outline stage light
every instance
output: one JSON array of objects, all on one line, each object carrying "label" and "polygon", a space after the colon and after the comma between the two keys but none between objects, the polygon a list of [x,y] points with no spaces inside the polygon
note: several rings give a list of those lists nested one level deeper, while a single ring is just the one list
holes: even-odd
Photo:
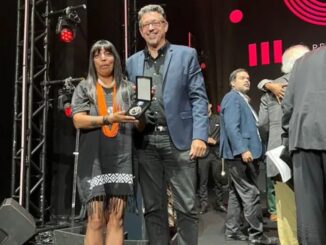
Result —
[{"label": "stage light", "polygon": [[57,92],[59,92],[58,103],[58,109],[61,111],[63,111],[66,117],[71,117],[72,115],[71,101],[72,97],[72,93],[63,89],[61,89]]},{"label": "stage light", "polygon": [[72,110],[71,103],[72,97],[75,87],[67,78],[64,85],[61,89],[58,90],[59,97],[58,98],[58,109],[61,111],[63,111],[66,117],[72,117]]},{"label": "stage light", "polygon": [[64,42],[68,43],[72,42],[75,36],[74,31],[72,29],[68,28],[63,28],[60,33],[60,40]]},{"label": "stage light", "polygon": [[75,37],[75,24],[68,20],[67,16],[60,16],[58,19],[58,21],[56,29],[56,34],[60,35],[59,36],[60,41],[67,43],[69,43],[73,41]]},{"label": "stage light", "polygon": [[78,25],[81,21],[76,11],[70,11],[65,14],[66,15],[60,16],[59,16],[56,28],[56,34],[60,35],[59,36],[60,41],[67,43],[69,43],[73,41],[75,39],[77,23]]},{"label": "stage light", "polygon": [[66,103],[64,106],[64,112],[65,116],[71,118],[72,116],[72,107],[70,103]]}]

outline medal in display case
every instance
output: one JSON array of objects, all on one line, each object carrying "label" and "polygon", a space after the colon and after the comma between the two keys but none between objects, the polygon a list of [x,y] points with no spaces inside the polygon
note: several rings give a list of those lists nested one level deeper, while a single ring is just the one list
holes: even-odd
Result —
[{"label": "medal in display case", "polygon": [[136,79],[136,96],[135,100],[127,111],[126,114],[132,116],[136,118],[140,118],[150,106],[151,105],[152,97],[151,89],[152,87],[152,79],[151,77],[141,76],[137,76]]}]

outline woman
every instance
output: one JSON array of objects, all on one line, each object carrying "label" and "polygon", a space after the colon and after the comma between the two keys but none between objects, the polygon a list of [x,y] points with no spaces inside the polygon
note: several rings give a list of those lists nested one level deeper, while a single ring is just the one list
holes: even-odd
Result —
[{"label": "woman", "polygon": [[137,122],[135,118],[125,115],[124,110],[130,105],[132,86],[123,79],[120,58],[113,44],[105,40],[100,40],[93,45],[90,52],[89,68],[88,77],[77,86],[72,99],[73,121],[76,128],[81,130],[78,173],[78,185],[81,198],[87,205],[88,218],[85,241],[85,245],[98,244],[123,245],[123,218],[127,197],[133,194],[133,187],[131,141],[132,124]]}]

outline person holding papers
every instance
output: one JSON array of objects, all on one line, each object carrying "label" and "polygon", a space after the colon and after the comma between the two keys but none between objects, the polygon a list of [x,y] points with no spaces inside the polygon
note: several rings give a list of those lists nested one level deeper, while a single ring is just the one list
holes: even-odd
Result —
[{"label": "person holding papers", "polygon": [[326,245],[325,227],[326,225],[325,219],[326,189],[325,185],[326,181],[326,128],[325,124],[326,112],[325,102],[326,92],[326,46],[314,50],[306,54],[295,62],[289,81],[289,84],[282,105],[283,114],[282,121],[282,127],[288,133],[289,149],[292,155],[294,184],[297,209],[297,228],[299,245]]},{"label": "person holding papers", "polygon": [[[274,93],[275,90],[267,91],[263,88],[272,88],[265,85],[268,84],[272,86],[280,85],[285,89],[287,85],[290,73],[296,60],[309,51],[308,47],[301,45],[296,45],[287,49],[282,56],[282,67],[281,69],[284,75],[274,80],[270,80],[264,79],[258,84],[258,88],[266,92],[264,94],[261,98],[261,101],[259,113],[259,129],[262,140],[267,146],[268,151],[275,149],[282,145],[281,134],[284,132],[281,126],[282,120],[282,111],[280,101],[283,99],[277,97],[277,93]],[[281,245],[283,244],[288,245],[294,245],[298,244],[297,238],[295,213],[296,211],[293,190],[286,184],[276,180],[275,189],[276,208],[278,227],[278,233]],[[272,178],[274,182],[276,176],[280,173],[275,164],[269,156],[267,156],[266,163],[267,177]]]}]

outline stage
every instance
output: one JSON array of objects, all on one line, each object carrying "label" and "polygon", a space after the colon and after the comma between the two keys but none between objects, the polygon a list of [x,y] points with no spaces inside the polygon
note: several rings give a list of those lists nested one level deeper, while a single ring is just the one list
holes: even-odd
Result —
[{"label": "stage", "polygon": [[[211,206],[208,212],[200,216],[199,225],[199,236],[198,245],[215,245],[217,244],[222,245],[226,244],[227,245],[235,245],[248,244],[248,242],[238,241],[225,241],[224,236],[224,224],[226,216],[226,213],[219,212],[215,211]],[[264,230],[267,235],[273,236],[277,236],[277,227],[275,222],[271,222],[268,218],[264,217]]]},{"label": "stage", "polygon": [[[224,222],[226,217],[226,213],[219,212],[210,207],[207,213],[200,215],[199,222],[199,234],[198,245],[217,245],[215,244],[223,245],[235,245],[248,244],[248,242],[238,241],[225,241],[224,236]],[[58,245],[58,240],[56,243],[54,237],[53,232],[49,231],[44,233],[40,233],[36,238],[36,241],[30,242],[26,245]],[[264,230],[267,235],[272,236],[277,236],[277,227],[275,222],[271,222],[268,218],[264,217]],[[62,239],[66,240],[66,244],[69,244],[69,241],[77,241],[81,242],[83,238],[81,235],[76,233],[73,237],[67,233],[65,234],[61,234],[61,241]],[[136,242],[132,243],[128,242],[131,244],[145,244],[147,243]],[[76,224],[77,228],[78,230],[81,224]],[[64,229],[69,231],[68,227]],[[177,245],[176,243],[172,243],[173,245]],[[54,231],[55,234],[58,231]]]}]

